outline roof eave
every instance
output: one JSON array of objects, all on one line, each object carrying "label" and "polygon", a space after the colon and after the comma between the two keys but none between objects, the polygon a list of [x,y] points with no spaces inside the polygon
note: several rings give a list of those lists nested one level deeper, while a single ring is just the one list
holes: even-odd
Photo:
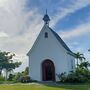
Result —
[{"label": "roof eave", "polygon": [[75,54],[71,51],[72,52],[68,52],[66,53],[72,56],[75,57]]}]

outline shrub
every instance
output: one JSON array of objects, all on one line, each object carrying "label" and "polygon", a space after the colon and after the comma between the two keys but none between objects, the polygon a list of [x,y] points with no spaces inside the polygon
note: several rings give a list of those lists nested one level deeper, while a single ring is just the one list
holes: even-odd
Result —
[{"label": "shrub", "polygon": [[60,82],[67,83],[83,83],[89,80],[88,79],[88,78],[81,74],[76,74],[75,72],[71,72],[71,73],[67,75],[66,73],[62,73],[57,75],[60,81]]},{"label": "shrub", "polygon": [[61,82],[65,82],[66,80],[66,73],[64,72],[65,73],[57,74],[57,75],[60,81]]},{"label": "shrub", "polygon": [[5,81],[5,78],[2,76],[0,76],[0,81]]},{"label": "shrub", "polygon": [[78,75],[82,75],[88,79],[90,79],[90,71],[88,69],[82,68],[76,68],[75,74]]},{"label": "shrub", "polygon": [[13,79],[13,81],[18,82],[20,82],[20,80],[22,76],[22,74],[18,72]]},{"label": "shrub", "polygon": [[10,73],[8,80],[11,81],[14,79],[15,75],[11,74]]},{"label": "shrub", "polygon": [[68,74],[66,78],[66,82],[73,83],[80,83],[88,81],[87,80],[87,78],[82,75],[70,74]]},{"label": "shrub", "polygon": [[31,81],[29,76],[23,76],[20,78],[20,82],[25,83],[29,83]]}]

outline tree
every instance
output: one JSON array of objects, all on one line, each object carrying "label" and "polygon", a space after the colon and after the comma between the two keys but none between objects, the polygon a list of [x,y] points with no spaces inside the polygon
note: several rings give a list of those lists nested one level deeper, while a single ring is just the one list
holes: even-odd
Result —
[{"label": "tree", "polygon": [[25,72],[24,70],[24,75],[29,75],[29,67],[26,67]]},{"label": "tree", "polygon": [[29,67],[26,67],[24,71],[20,72],[22,73],[22,76],[28,76],[29,74]]},{"label": "tree", "polygon": [[79,65],[80,67],[88,70],[88,67],[90,67],[90,63],[88,61],[84,61],[86,62],[83,62]]},{"label": "tree", "polygon": [[12,71],[13,69],[18,68],[21,64],[21,62],[14,62],[16,63],[13,62],[11,63],[5,63],[4,67],[6,71],[6,80],[8,77],[8,72]]},{"label": "tree", "polygon": [[4,63],[5,62],[7,61],[7,54],[8,56],[9,52],[1,52],[0,50],[0,75],[1,75]]},{"label": "tree", "polygon": [[6,71],[6,78],[7,80],[8,72],[20,66],[21,64],[21,62],[14,62],[13,58],[15,55],[16,54],[12,54],[9,52],[1,52],[0,50],[0,74],[4,68]]},{"label": "tree", "polygon": [[79,59],[82,64],[83,59],[84,61],[85,59],[84,55],[79,53],[78,51],[77,53],[73,53],[75,54],[75,58],[77,59],[77,67],[79,64]]}]

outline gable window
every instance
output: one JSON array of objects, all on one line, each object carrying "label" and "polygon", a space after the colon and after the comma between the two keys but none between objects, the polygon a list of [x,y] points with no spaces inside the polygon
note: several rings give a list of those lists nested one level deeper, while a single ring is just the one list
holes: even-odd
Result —
[{"label": "gable window", "polygon": [[45,38],[48,38],[48,34],[49,33],[45,32]]}]

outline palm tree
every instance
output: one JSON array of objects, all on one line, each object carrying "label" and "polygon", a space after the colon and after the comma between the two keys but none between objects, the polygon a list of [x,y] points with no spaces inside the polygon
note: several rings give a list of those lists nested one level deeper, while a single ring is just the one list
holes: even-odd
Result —
[{"label": "palm tree", "polygon": [[89,66],[90,68],[90,64],[87,60],[86,62],[82,62],[80,65],[80,66],[86,68],[84,69],[88,69]]},{"label": "palm tree", "polygon": [[79,52],[75,53],[74,52],[75,56],[76,60],[77,58],[77,67],[79,64],[79,59],[82,64],[83,59],[84,61],[85,59],[84,55]]}]

